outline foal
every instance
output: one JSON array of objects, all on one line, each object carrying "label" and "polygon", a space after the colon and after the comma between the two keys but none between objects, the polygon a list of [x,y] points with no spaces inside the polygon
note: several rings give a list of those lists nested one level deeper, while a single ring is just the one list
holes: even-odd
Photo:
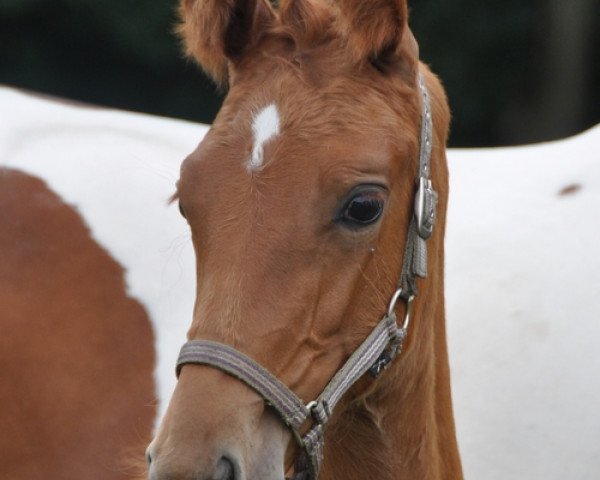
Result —
[{"label": "foal", "polygon": [[[407,25],[406,0],[291,0],[282,2],[278,13],[264,0],[182,0],[182,31],[188,50],[217,82],[229,85],[229,93],[209,133],[182,166],[178,190],[181,211],[190,224],[197,261],[197,295],[189,340],[212,340],[236,349],[263,366],[306,403],[316,398],[328,382],[383,317],[400,276],[413,208],[419,162],[422,101],[417,79],[423,77],[431,98],[431,180],[438,194],[436,226],[428,244],[428,279],[420,280],[404,351],[381,376],[364,375],[342,398],[327,424],[321,479],[462,479],[452,414],[444,318],[443,241],[448,188],[445,148],[449,114],[440,82],[418,61],[418,47]],[[239,380],[209,365],[185,365],[156,439],[148,449],[149,479],[280,480],[292,473],[300,448],[288,428],[259,394]],[[397,303],[398,318],[404,318],[407,303]]]}]

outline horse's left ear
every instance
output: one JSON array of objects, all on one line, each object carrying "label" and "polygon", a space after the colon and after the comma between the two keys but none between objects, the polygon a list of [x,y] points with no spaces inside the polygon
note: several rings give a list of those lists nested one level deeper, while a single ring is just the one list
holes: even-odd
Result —
[{"label": "horse's left ear", "polygon": [[416,62],[418,58],[418,46],[408,26],[408,13],[407,0],[336,0],[340,11],[338,22],[340,33],[347,37],[352,52],[358,61],[367,60],[383,68],[394,59],[407,56]]},{"label": "horse's left ear", "polygon": [[207,73],[219,84],[226,83],[228,76],[228,64],[236,65],[244,56],[259,40],[261,32],[275,20],[276,16],[268,0],[181,0],[180,7],[180,17],[182,22],[179,28],[179,32],[184,41],[188,55],[194,57]]}]

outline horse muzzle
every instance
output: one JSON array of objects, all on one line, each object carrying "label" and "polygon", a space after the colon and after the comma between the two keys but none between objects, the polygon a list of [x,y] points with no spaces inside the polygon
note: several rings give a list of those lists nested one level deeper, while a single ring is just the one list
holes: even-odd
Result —
[{"label": "horse muzzle", "polygon": [[291,435],[275,413],[265,405],[264,400],[248,387],[224,373],[208,367],[194,365],[186,368],[182,373],[157,436],[147,450],[148,480],[284,480],[284,460],[286,449],[291,441]]}]

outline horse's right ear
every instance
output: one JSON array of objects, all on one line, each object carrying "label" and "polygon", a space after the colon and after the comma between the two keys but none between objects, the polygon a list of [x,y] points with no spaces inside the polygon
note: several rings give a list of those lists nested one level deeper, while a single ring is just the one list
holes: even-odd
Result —
[{"label": "horse's right ear", "polygon": [[218,84],[226,84],[228,77],[228,66],[230,62],[234,65],[242,59],[244,55],[257,41],[261,33],[275,18],[275,13],[267,0],[181,0],[180,7],[180,15],[182,22],[179,28],[179,32],[184,41],[187,54],[193,57]]}]

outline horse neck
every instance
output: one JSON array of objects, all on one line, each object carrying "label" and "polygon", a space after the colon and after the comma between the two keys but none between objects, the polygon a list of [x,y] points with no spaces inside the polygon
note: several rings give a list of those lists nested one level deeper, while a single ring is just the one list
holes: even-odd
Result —
[{"label": "horse neck", "polygon": [[[462,475],[452,412],[448,358],[447,354],[442,274],[430,279],[437,288],[429,288],[422,297],[410,335],[408,348],[389,370],[383,373],[379,384],[372,394],[349,407],[329,433],[326,445],[325,461],[321,478],[327,480],[375,478],[379,480],[460,480]],[[436,291],[440,293],[433,299]]]}]

